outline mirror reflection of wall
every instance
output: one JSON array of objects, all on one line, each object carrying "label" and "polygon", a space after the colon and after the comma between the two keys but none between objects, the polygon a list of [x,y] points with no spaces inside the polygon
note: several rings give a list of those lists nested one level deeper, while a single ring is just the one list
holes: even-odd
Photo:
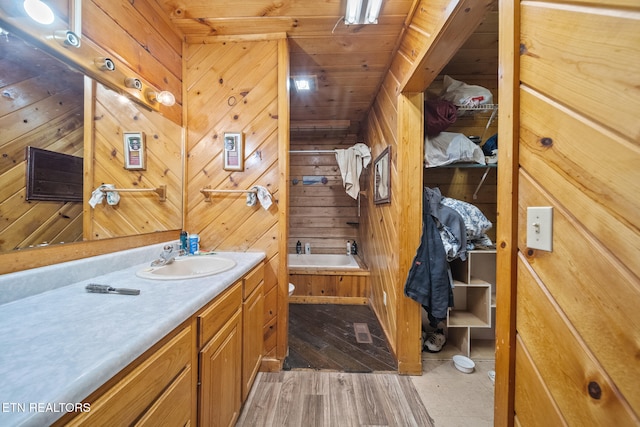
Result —
[{"label": "mirror reflection of wall", "polygon": [[[180,229],[182,222],[182,134],[181,127],[162,115],[150,111],[93,81],[85,88],[85,77],[41,50],[30,46],[11,34],[3,34],[0,38],[0,151],[0,253],[29,247],[134,235]],[[159,202],[156,193],[132,193],[124,195],[119,206],[101,206],[91,209],[88,203],[26,200],[26,146],[92,159],[85,171],[85,196],[102,183],[113,183],[119,188],[150,188],[167,185],[167,202]],[[143,132],[147,139],[148,168],[144,171],[127,171],[123,166],[123,132]],[[86,142],[84,132],[84,114],[93,117]],[[85,89],[92,105],[85,111]]]},{"label": "mirror reflection of wall", "polygon": [[0,40],[0,157],[0,252],[52,243],[82,241],[82,202],[26,201],[26,147],[30,146],[60,153],[82,157],[84,152],[83,131],[83,75],[73,71],[65,65],[12,35],[5,33]]},{"label": "mirror reflection of wall", "polygon": [[[85,171],[85,185],[91,191],[103,184],[113,184],[116,188],[127,189],[155,188],[163,185],[167,186],[166,201],[158,202],[158,195],[152,192],[122,193],[118,205],[110,207],[106,202],[91,209],[85,204],[85,240],[92,240],[179,229],[182,225],[182,138],[181,127],[159,114],[143,109],[139,105],[98,83],[92,83],[93,110],[93,147],[86,148],[94,153],[89,158],[93,160]],[[124,152],[124,134],[139,133],[144,135],[145,169],[127,168]]]}]

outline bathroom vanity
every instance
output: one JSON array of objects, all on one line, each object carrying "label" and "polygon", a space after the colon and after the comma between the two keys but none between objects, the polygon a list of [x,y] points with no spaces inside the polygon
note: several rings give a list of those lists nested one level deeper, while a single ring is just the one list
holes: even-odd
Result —
[{"label": "bathroom vanity", "polygon": [[[237,262],[234,268],[212,276],[183,280],[154,280],[139,278],[135,273],[149,264],[151,260],[101,274],[0,305],[0,374],[3,380],[0,386],[0,400],[3,404],[0,420],[1,425],[203,425],[228,425],[234,422],[256,376],[262,355],[262,337],[264,253],[218,253]],[[24,286],[51,278],[66,270],[74,278],[73,269],[84,267],[82,261],[75,261],[65,268],[58,265],[0,277],[0,285],[6,284],[6,280],[21,281]],[[140,289],[140,295],[101,294],[85,292],[85,286],[90,283],[107,284],[114,287]],[[112,267],[125,259],[140,261],[130,254],[116,260],[111,255],[100,260]],[[84,266],[92,265],[96,260],[91,258]]]}]

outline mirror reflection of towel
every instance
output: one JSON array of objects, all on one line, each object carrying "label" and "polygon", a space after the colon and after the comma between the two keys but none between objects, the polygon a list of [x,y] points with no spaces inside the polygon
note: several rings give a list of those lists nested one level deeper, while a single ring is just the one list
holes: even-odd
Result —
[{"label": "mirror reflection of towel", "polygon": [[88,203],[89,203],[92,208],[101,203],[106,196],[109,205],[116,205],[119,203],[120,197],[119,193],[116,191],[102,191],[104,190],[115,189],[115,186],[112,184],[103,184],[92,192],[92,195]]},{"label": "mirror reflection of towel", "polygon": [[367,167],[371,160],[370,148],[362,143],[358,143],[347,149],[336,149],[336,159],[341,172],[344,187],[346,191],[352,198],[357,199],[360,189],[359,182],[359,178],[362,172],[362,169]]}]

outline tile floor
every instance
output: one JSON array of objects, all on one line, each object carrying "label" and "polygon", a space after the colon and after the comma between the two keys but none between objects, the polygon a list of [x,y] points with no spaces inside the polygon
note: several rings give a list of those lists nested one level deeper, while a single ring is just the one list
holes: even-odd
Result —
[{"label": "tile floor", "polygon": [[411,376],[413,383],[436,427],[488,427],[493,425],[494,386],[488,375],[488,371],[495,369],[495,360],[474,360],[476,365],[473,373],[467,374],[458,371],[453,365],[451,358],[445,358],[423,353],[423,376]]}]

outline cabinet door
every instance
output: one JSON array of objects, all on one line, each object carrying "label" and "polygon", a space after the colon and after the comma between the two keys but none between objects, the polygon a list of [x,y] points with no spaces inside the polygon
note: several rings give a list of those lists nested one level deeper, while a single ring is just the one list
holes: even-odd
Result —
[{"label": "cabinet door", "polygon": [[261,283],[243,303],[243,353],[242,362],[243,366],[242,371],[242,402],[246,400],[261,363],[263,347],[264,307],[263,282],[259,282]]},{"label": "cabinet door", "polygon": [[199,388],[199,417],[201,426],[232,426],[238,418],[241,405],[241,373],[242,329],[242,310],[238,310],[231,318],[205,346],[199,354],[200,371]]}]

